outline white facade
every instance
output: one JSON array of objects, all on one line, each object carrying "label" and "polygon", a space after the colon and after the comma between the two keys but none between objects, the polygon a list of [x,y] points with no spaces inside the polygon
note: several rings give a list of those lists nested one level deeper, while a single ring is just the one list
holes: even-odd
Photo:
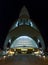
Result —
[{"label": "white facade", "polygon": [[22,47],[27,47],[38,48],[38,47],[35,41],[31,38],[27,36],[21,36],[19,37],[13,41],[12,46],[11,44],[11,48]]}]

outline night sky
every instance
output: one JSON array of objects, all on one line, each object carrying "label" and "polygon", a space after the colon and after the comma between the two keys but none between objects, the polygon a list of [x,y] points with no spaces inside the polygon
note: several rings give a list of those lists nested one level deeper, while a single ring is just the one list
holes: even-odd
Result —
[{"label": "night sky", "polygon": [[17,1],[11,0],[1,0],[0,3],[0,48],[3,49],[4,42],[9,30],[11,26],[14,22],[17,18],[18,19],[21,8],[25,5],[29,12],[31,18],[35,23],[38,27],[42,35],[45,42],[46,47],[48,47],[48,4],[47,6],[48,3],[43,1],[36,1],[28,0],[30,1],[26,0],[27,1],[23,0],[22,1],[20,0],[15,0]]}]

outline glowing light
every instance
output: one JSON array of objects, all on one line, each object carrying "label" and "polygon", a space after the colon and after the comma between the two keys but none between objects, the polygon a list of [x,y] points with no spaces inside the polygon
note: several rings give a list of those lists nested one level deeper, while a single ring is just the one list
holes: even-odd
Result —
[{"label": "glowing light", "polygon": [[45,56],[42,57],[45,59]]},{"label": "glowing light", "polygon": [[39,54],[39,51],[33,53],[38,54]]},{"label": "glowing light", "polygon": [[33,23],[31,22],[30,21],[31,27],[33,27]]},{"label": "glowing light", "polygon": [[18,22],[17,20],[15,27],[18,27]]},{"label": "glowing light", "polygon": [[15,52],[14,53],[13,49],[9,49],[7,52],[8,56],[12,56]]},{"label": "glowing light", "polygon": [[10,54],[14,54],[15,53],[10,51]]},{"label": "glowing light", "polygon": [[3,56],[4,60],[6,57],[7,56]]},{"label": "glowing light", "polygon": [[22,47],[21,51],[27,51],[27,49],[23,48]]},{"label": "glowing light", "polygon": [[38,40],[38,44],[40,42],[39,38]]},{"label": "glowing light", "polygon": [[38,48],[38,47],[35,41],[31,38],[27,36],[21,36],[19,37],[15,40],[14,41],[11,46],[11,48],[20,47],[31,47]]},{"label": "glowing light", "polygon": [[9,43],[11,43],[11,39],[9,39]]}]

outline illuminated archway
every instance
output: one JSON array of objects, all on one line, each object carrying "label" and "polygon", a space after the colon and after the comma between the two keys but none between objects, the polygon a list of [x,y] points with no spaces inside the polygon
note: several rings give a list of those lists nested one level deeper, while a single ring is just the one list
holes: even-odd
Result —
[{"label": "illuminated archway", "polygon": [[28,36],[21,36],[19,37],[13,41],[12,45],[11,43],[11,48],[20,47],[29,47],[38,48],[37,44],[36,43],[33,39]]},{"label": "illuminated archway", "polygon": [[[7,45],[8,45],[8,43],[10,43],[11,47],[13,46],[14,47],[14,45],[16,45],[16,42],[17,44],[20,42],[20,40],[23,40],[24,38],[22,38],[22,36],[29,36],[29,37],[27,37],[27,40],[26,40],[26,37],[25,37],[25,40],[27,43],[30,43],[31,45],[33,45],[33,48],[34,46],[39,45],[39,41],[40,41],[40,43],[43,50],[45,50],[45,44],[41,34],[38,28],[37,28],[37,26],[34,24],[34,22],[30,19],[30,17],[27,12],[28,12],[27,9],[24,6],[23,9],[21,11],[20,15],[19,15],[19,18],[17,19],[17,21],[15,21],[15,24],[11,27],[11,29],[9,30],[9,32],[6,38],[5,43],[4,43],[4,49],[7,49]],[[31,42],[34,42],[34,43],[31,43]],[[30,37],[32,38],[30,39]],[[35,43],[35,45],[33,45]],[[21,39],[20,36],[21,36]],[[21,42],[24,43],[24,42]],[[28,40],[28,42],[27,41]],[[40,40],[38,41],[38,40]],[[18,42],[18,43],[17,42]],[[21,45],[21,44],[20,44]],[[27,45],[28,45],[28,44]],[[16,47],[16,46],[15,47]]]}]

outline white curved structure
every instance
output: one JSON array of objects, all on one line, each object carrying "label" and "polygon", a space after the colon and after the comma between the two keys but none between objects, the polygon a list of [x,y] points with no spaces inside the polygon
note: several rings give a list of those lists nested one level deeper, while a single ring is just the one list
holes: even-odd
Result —
[{"label": "white curved structure", "polygon": [[[11,28],[9,31],[8,35],[7,36],[4,44],[4,49],[6,49],[9,42],[11,46],[9,47],[13,48],[18,46],[32,46],[32,47],[37,48],[39,47],[38,45],[39,45],[40,42],[41,46],[43,50],[45,49],[45,44],[44,41],[40,33],[39,29],[37,27],[34,23],[30,18],[28,11],[27,11],[27,8],[25,7],[22,8],[21,12],[17,21],[16,20],[12,27]],[[24,33],[22,34],[22,33]],[[27,36],[27,35],[29,35]],[[38,41],[38,40],[40,40]],[[39,41],[41,41],[39,42]],[[23,36],[24,35],[24,36]]]},{"label": "white curved structure", "polygon": [[12,46],[11,44],[11,48],[22,47],[29,47],[38,48],[38,47],[36,43],[33,39],[27,36],[21,36],[19,37],[13,41]]}]

